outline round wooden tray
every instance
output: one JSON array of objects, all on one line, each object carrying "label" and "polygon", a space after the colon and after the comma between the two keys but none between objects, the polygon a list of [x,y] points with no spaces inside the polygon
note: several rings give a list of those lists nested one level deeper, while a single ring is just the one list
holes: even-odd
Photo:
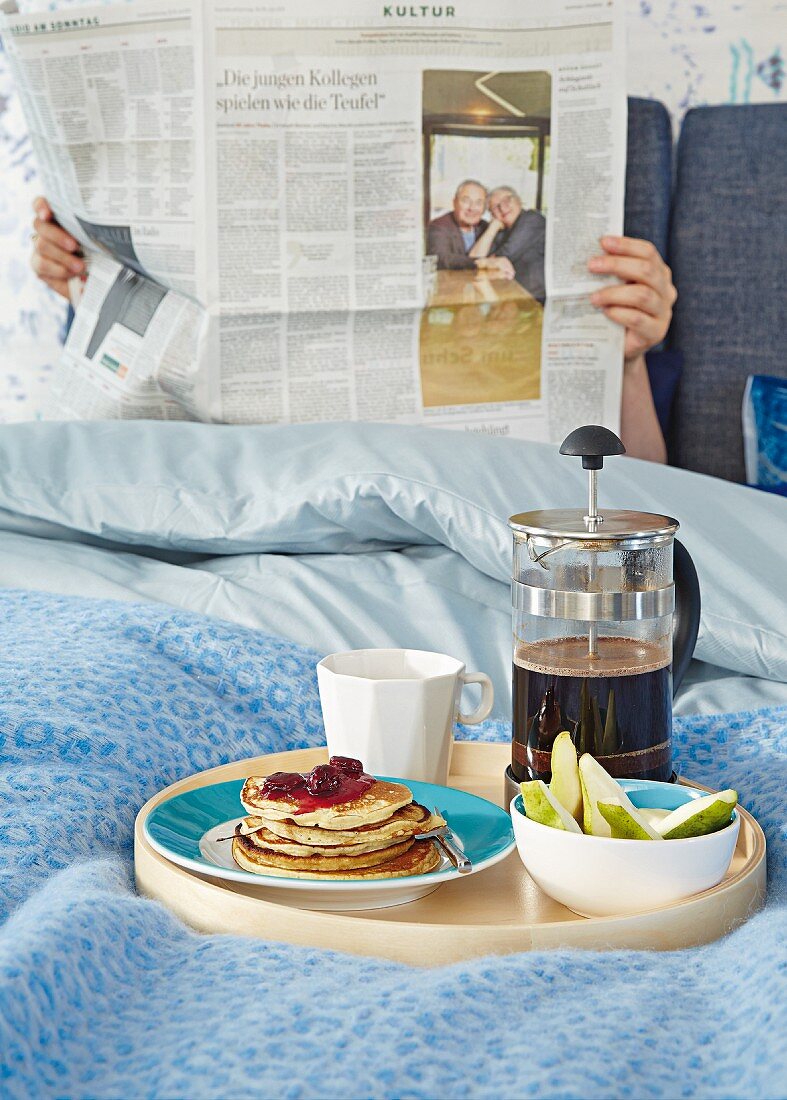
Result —
[{"label": "round wooden tray", "polygon": [[[528,876],[516,851],[498,864],[465,880],[455,879],[420,900],[385,909],[338,913],[302,910],[270,900],[270,890],[262,898],[257,888],[200,875],[180,868],[154,851],[144,838],[142,824],[151,809],[166,798],[203,785],[283,770],[305,771],[326,759],[326,749],[307,749],[249,759],[200,773],[170,786],[148,802],[137,816],[135,827],[135,874],[139,893],[158,900],[195,929],[206,932],[248,935],[275,941],[382,957],[423,966],[441,965],[487,954],[499,955],[539,949],[573,947],[596,949],[634,948],[668,950],[698,945],[720,938],[763,906],[766,889],[765,837],[758,823],[743,809],[737,848],[726,876],[717,887],[670,906],[632,916],[583,919],[543,894]],[[507,745],[458,742],[454,746],[450,785],[503,805],[504,771],[511,753]]]}]

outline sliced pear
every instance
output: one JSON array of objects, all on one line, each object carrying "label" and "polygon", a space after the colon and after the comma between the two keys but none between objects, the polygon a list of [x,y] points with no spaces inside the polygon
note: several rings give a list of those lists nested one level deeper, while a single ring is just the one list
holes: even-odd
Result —
[{"label": "sliced pear", "polygon": [[554,796],[544,782],[540,780],[520,783],[520,787],[527,817],[536,822],[557,829],[581,834],[582,830],[572,816]]},{"label": "sliced pear", "polygon": [[665,809],[649,807],[637,807],[638,814],[647,821],[650,825],[655,827],[658,823],[671,813],[672,811]]},{"label": "sliced pear", "polygon": [[578,762],[583,799],[583,827],[585,834],[610,837],[612,833],[608,822],[599,811],[597,804],[600,801],[618,800],[631,813],[635,808],[619,785],[589,753],[583,753]]},{"label": "sliced pear", "polygon": [[582,793],[579,775],[577,752],[569,731],[563,731],[558,734],[553,744],[551,755],[551,767],[552,777],[549,787],[551,793],[579,824],[582,820],[583,806]]},{"label": "sliced pear", "polygon": [[636,809],[630,809],[624,806],[619,798],[597,801],[598,811],[610,826],[612,838],[621,839],[646,840],[663,840],[661,836]]},{"label": "sliced pear", "polygon": [[691,800],[673,811],[655,826],[666,840],[689,838],[708,834],[719,830],[727,826],[738,800],[738,796],[736,790],[728,789],[718,793]]}]

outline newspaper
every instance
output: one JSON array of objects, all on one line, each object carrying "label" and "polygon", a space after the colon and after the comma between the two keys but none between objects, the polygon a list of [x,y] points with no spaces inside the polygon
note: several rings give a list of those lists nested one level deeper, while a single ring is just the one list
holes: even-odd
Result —
[{"label": "newspaper", "polygon": [[61,419],[131,417],[262,423],[365,420],[431,425],[553,441],[584,420],[619,428],[624,332],[589,305],[588,294],[605,282],[585,267],[602,234],[622,232],[625,144],[623,14],[618,0],[455,0],[450,4],[391,4],[374,0],[334,0],[329,9],[310,0],[175,0],[1,17],[0,27],[39,163],[43,189],[60,223],[82,244],[89,272],[55,377],[47,415]]}]

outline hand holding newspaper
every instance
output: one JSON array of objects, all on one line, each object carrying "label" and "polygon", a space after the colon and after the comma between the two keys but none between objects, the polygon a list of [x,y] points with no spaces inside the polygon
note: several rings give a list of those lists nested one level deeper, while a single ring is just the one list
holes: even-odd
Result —
[{"label": "hand holding newspaper", "polygon": [[556,441],[582,420],[619,428],[623,332],[588,304],[587,294],[604,282],[585,268],[602,234],[621,232],[625,151],[622,16],[619,5],[521,0],[456,0],[455,4],[403,5],[367,0],[340,0],[317,19],[311,0],[191,0],[137,0],[130,4],[3,17],[0,28],[26,113],[46,194],[59,222],[82,243],[90,272],[51,389],[49,415],[61,419],[131,417],[265,423],[380,419]]}]

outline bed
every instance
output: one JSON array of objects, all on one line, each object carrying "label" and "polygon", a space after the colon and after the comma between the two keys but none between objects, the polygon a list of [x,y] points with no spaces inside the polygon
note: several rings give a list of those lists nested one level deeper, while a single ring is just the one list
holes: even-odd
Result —
[{"label": "bed", "polygon": [[399,644],[451,653],[494,679],[497,703],[491,719],[459,736],[505,741],[510,697],[510,514],[530,508],[576,505],[584,500],[583,471],[554,447],[416,428],[370,425],[259,427],[98,422],[7,425],[0,436],[0,556],[3,692],[0,708],[0,911],[0,1069],[3,1095],[138,1096],[776,1096],[787,1089],[784,969],[778,964],[785,934],[787,662],[784,550],[787,539],[787,502],[731,483],[626,459],[607,462],[599,503],[675,514],[701,580],[703,611],[695,658],[676,700],[675,757],[681,773],[706,785],[734,786],[765,829],[769,846],[769,906],[724,941],[691,951],[665,954],[558,952],[484,958],[433,970],[240,938],[198,935],[133,889],[131,848],[134,813],[156,790],[195,771],[254,754],[323,743],[314,665],[329,650]]}]

